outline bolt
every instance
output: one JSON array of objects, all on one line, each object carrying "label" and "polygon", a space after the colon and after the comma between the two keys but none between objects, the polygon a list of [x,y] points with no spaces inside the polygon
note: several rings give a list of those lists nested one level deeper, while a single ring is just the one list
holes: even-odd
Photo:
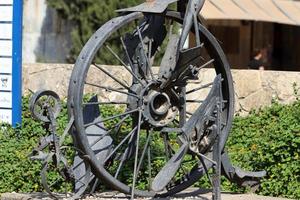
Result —
[{"label": "bolt", "polygon": [[147,98],[144,97],[143,100],[144,104],[147,104],[148,102]]}]

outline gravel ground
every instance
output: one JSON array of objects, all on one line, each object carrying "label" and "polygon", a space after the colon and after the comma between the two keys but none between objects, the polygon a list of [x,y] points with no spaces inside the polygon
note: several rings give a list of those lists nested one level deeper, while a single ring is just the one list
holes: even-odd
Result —
[{"label": "gravel ground", "polygon": [[[211,200],[211,193],[206,191],[200,190],[190,190],[192,191],[183,192],[173,197],[168,198],[164,198],[164,199],[169,200],[196,200],[194,199],[201,200]],[[3,193],[5,194],[1,194],[1,200],[52,200],[50,199],[48,194],[42,193],[23,194],[13,193]],[[283,198],[268,197],[260,196],[253,194],[238,194],[222,193],[222,200],[288,200]],[[118,192],[105,192],[103,193],[99,193],[89,196],[85,197],[84,200],[125,200],[130,199],[130,197]],[[155,198],[153,198],[135,198],[138,200],[151,200]]]}]

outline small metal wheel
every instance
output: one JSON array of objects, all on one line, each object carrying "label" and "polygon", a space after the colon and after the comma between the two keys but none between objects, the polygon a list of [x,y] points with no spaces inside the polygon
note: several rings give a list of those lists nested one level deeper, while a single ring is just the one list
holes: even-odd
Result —
[{"label": "small metal wheel", "polygon": [[[221,84],[222,108],[221,118],[222,124],[221,145],[223,150],[230,130],[234,109],[234,97],[233,84],[229,65],[223,52],[216,40],[205,27],[198,23],[196,28],[190,29],[202,44],[189,45],[184,49],[179,51],[177,46],[183,21],[180,13],[167,11],[164,15],[133,13],[110,20],[95,33],[84,47],[75,65],[71,78],[69,87],[68,110],[70,116],[74,116],[74,123],[76,130],[74,136],[76,144],[86,155],[96,177],[100,179],[106,185],[125,193],[140,196],[160,196],[176,193],[190,186],[205,174],[203,170],[201,155],[208,155],[216,137],[214,133],[215,109],[214,99],[218,91],[216,85]],[[98,116],[94,121],[86,123],[84,118],[84,108],[90,105],[97,105],[100,111]],[[103,143],[102,149],[106,151],[105,159],[100,161],[93,150],[93,146],[105,137],[109,142]],[[94,131],[92,135],[98,139],[92,144],[89,140],[87,132],[94,126],[98,127],[99,131]],[[107,65],[121,65],[122,72],[115,68]],[[97,95],[97,102],[91,102],[89,97]],[[211,71],[210,76],[204,76],[204,71]],[[193,119],[199,121],[197,125],[190,123]],[[190,174],[196,174],[196,179],[191,179]],[[182,130],[195,130],[184,134]],[[211,164],[205,163],[206,167],[210,168]],[[200,116],[199,111],[203,111]]]},{"label": "small metal wheel", "polygon": [[[74,150],[68,147],[62,147],[58,153],[50,152],[45,159],[42,164],[41,176],[42,180],[42,184],[47,193],[51,195],[53,198],[60,199],[77,199],[81,197],[86,191],[89,186],[90,180],[93,176],[90,166],[87,162],[79,163],[81,165],[71,166],[72,162],[63,155],[73,154]],[[84,174],[78,178],[73,174],[77,167],[78,167],[84,168]],[[77,187],[75,193],[70,193],[74,187],[75,182]]]},{"label": "small metal wheel", "polygon": [[43,122],[47,122],[48,123],[50,122],[49,113],[48,114],[49,109],[51,109],[55,118],[57,118],[59,114],[61,109],[61,105],[59,96],[54,92],[49,90],[40,90],[33,94],[30,100],[29,105],[31,113],[34,118]]}]

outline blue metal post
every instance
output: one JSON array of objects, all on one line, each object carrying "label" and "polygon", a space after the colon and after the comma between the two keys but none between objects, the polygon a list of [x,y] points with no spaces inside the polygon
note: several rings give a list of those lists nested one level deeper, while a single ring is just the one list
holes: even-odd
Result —
[{"label": "blue metal post", "polygon": [[12,80],[13,80],[12,85],[12,124],[15,128],[17,125],[21,125],[22,119],[22,30],[23,8],[23,0],[14,0],[13,3],[13,59]]}]

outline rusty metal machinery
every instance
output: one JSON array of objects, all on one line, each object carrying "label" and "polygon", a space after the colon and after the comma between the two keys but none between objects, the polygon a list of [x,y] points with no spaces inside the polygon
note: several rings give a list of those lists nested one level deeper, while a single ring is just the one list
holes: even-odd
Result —
[{"label": "rusty metal machinery", "polygon": [[[49,181],[51,170],[55,170],[61,178],[73,186],[75,192],[69,198],[77,199],[86,193],[92,193],[104,185],[135,197],[164,197],[173,195],[184,190],[206,175],[211,183],[213,190],[213,200],[220,200],[220,181],[221,175],[242,186],[256,186],[266,172],[246,172],[232,165],[225,150],[225,146],[231,127],[234,111],[234,94],[233,83],[229,65],[220,46],[214,37],[200,22],[198,14],[204,4],[204,0],[150,0],[136,7],[119,10],[120,16],[109,21],[96,31],[84,47],[77,60],[70,80],[68,96],[68,105],[69,123],[64,133],[59,135],[56,130],[56,121],[60,108],[59,97],[52,91],[41,91],[34,94],[30,107],[34,117],[45,123],[49,136],[42,138],[40,144],[33,152],[32,158],[43,160],[42,181],[46,191],[54,197],[59,197],[50,189],[60,181],[54,180]],[[104,53],[109,54],[123,67],[126,80],[108,70],[108,66],[112,64],[111,59],[105,59]],[[204,70],[213,70],[215,75],[211,77],[203,77]],[[168,10],[168,5],[177,2],[177,11]],[[67,137],[72,138],[73,146],[64,146]],[[190,34],[195,37],[195,44],[188,44]],[[72,151],[73,159],[71,163],[65,155]],[[112,47],[116,42],[120,45],[118,49]],[[109,82],[94,77],[105,77]],[[107,112],[112,109],[118,112]]]}]

